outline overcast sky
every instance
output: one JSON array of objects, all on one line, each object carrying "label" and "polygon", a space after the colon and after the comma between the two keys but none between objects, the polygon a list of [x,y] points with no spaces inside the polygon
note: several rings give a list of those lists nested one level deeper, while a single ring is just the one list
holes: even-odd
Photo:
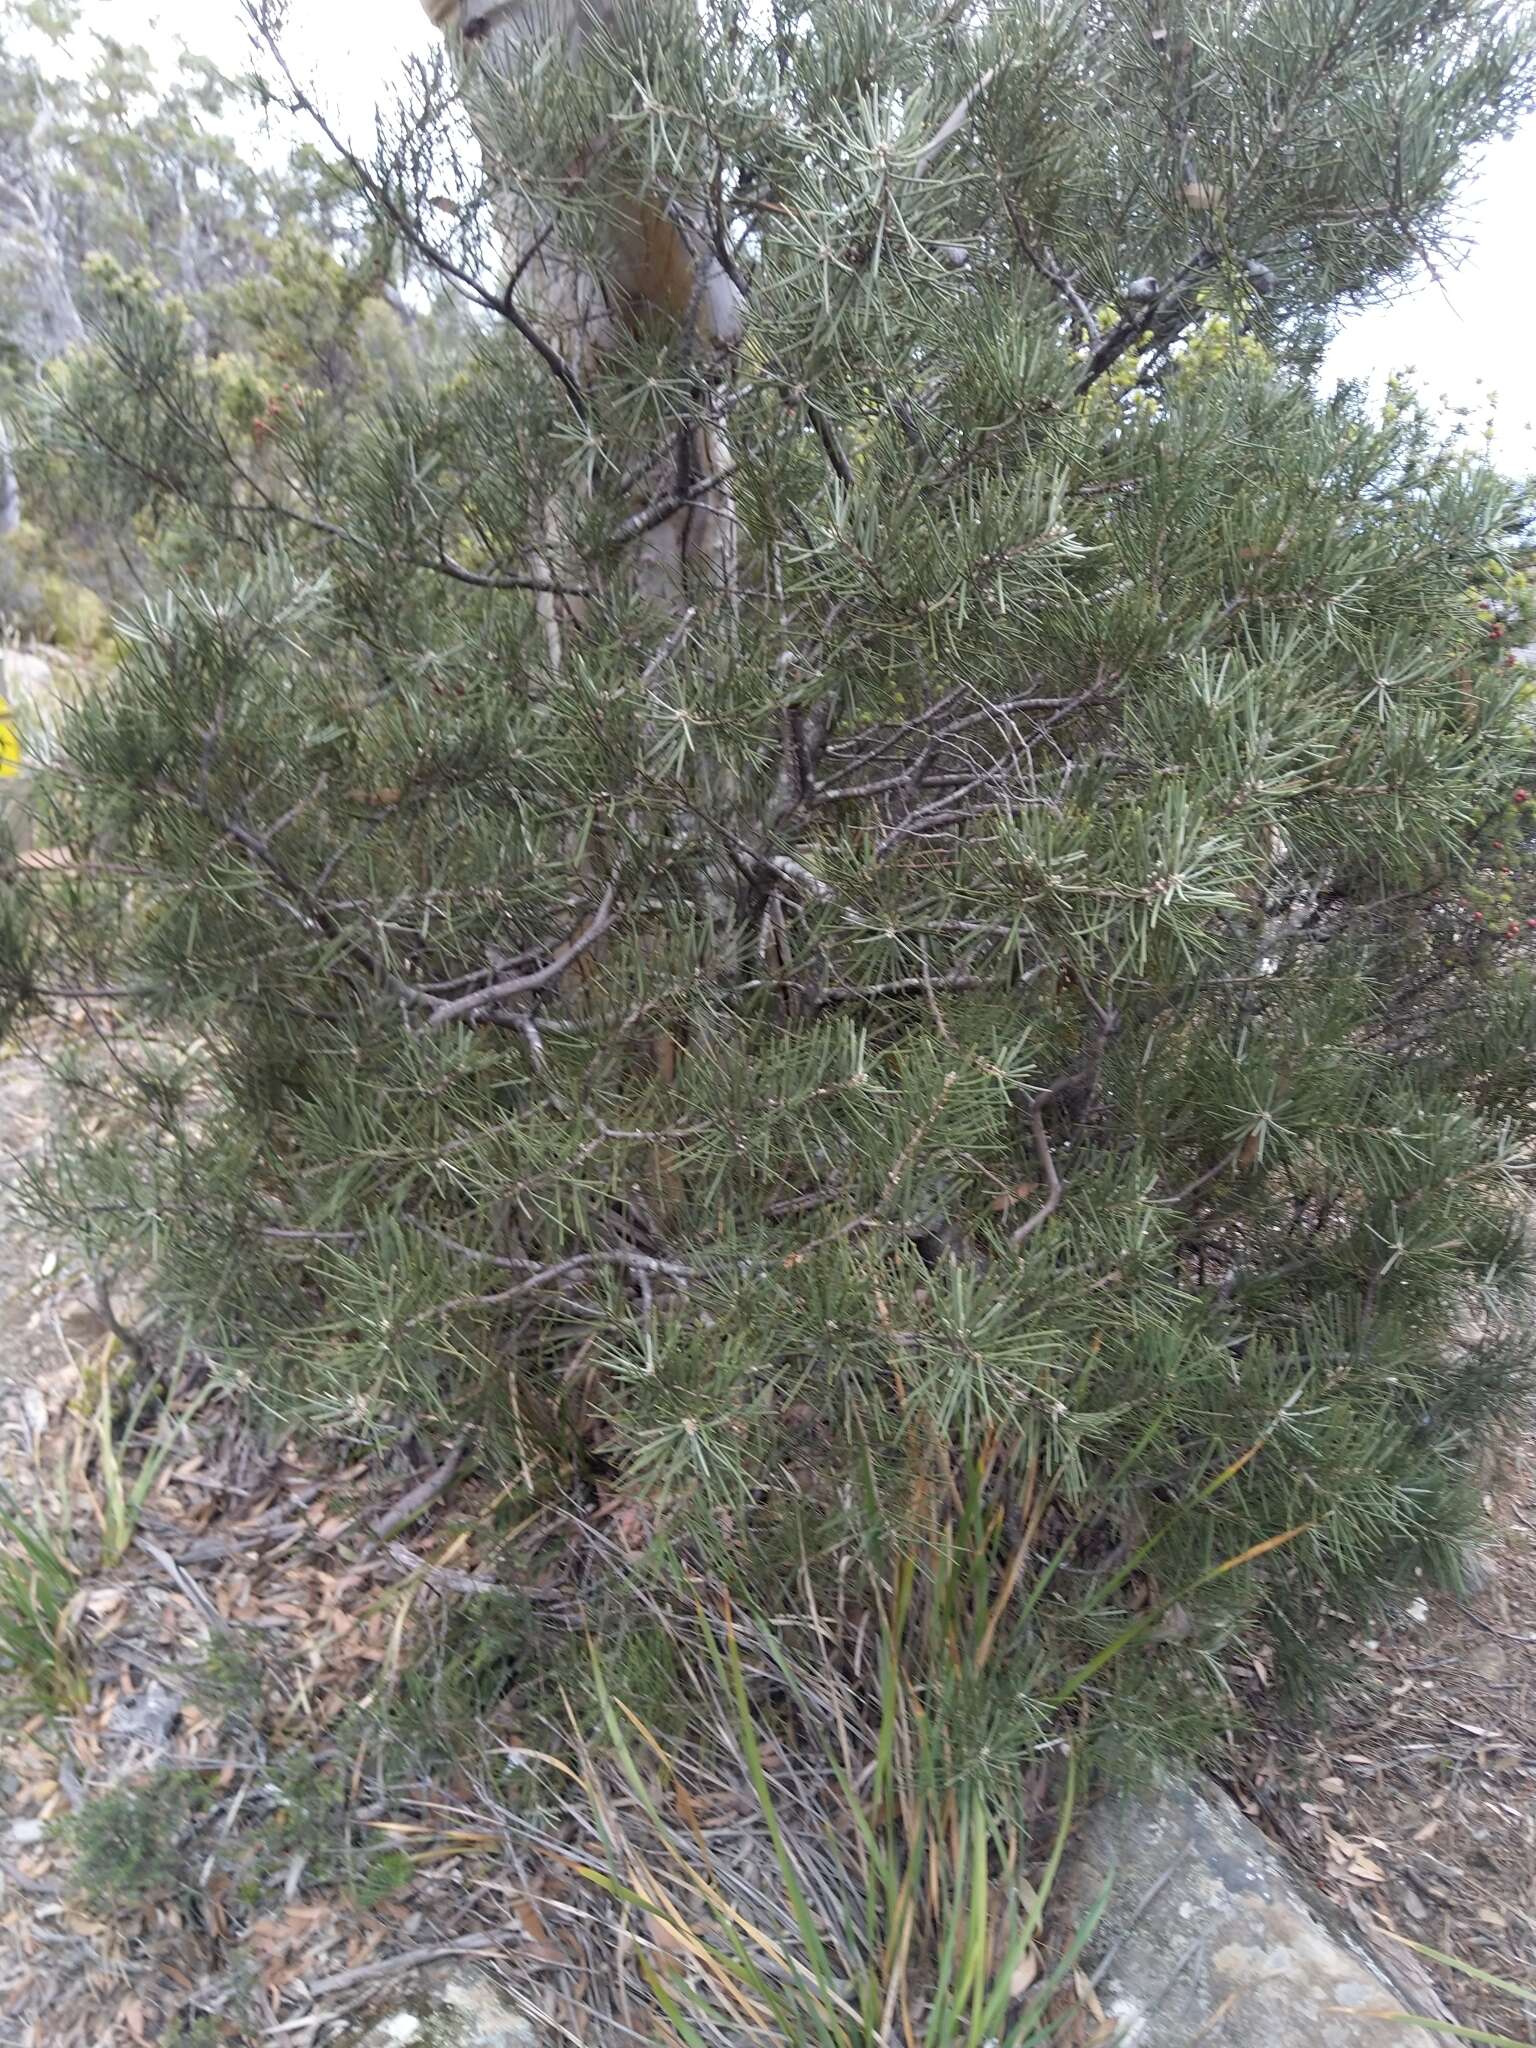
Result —
[{"label": "overcast sky", "polygon": [[[1413,383],[1435,404],[1468,409],[1470,428],[1479,440],[1495,394],[1493,447],[1502,465],[1518,472],[1536,471],[1536,393],[1530,319],[1536,246],[1532,217],[1536,180],[1536,126],[1533,121],[1514,140],[1494,146],[1474,181],[1465,209],[1465,230],[1473,246],[1465,261],[1437,284],[1426,279],[1393,304],[1355,314],[1336,345],[1329,366],[1334,375],[1365,378],[1378,390],[1389,371],[1411,370]],[[292,9],[292,46],[298,65],[322,84],[327,99],[352,122],[361,125],[405,52],[428,47],[431,32],[417,0],[344,0],[325,9]],[[240,68],[248,51],[237,0],[86,0],[88,24],[163,46],[177,38],[232,68]]]}]

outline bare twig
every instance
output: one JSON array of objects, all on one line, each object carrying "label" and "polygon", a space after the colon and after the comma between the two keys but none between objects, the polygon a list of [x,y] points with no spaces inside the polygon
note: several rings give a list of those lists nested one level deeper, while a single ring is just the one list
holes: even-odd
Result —
[{"label": "bare twig", "polygon": [[710,492],[735,475],[736,465],[732,464],[695,481],[686,489],[666,494],[621,522],[609,536],[610,544],[617,547],[626,545],[664,523],[680,510],[702,504]]},{"label": "bare twig", "polygon": [[460,1296],[413,1316],[409,1327],[466,1308],[500,1307],[535,1291],[597,1267],[608,1265],[683,1282],[693,1277],[692,1269],[676,1262],[631,1250],[607,1249],[579,1253],[534,1270],[516,1284],[492,1293]]},{"label": "bare twig", "polygon": [[145,1366],[149,1358],[149,1347],[140,1335],[122,1323],[116,1313],[112,1300],[109,1281],[105,1273],[99,1270],[94,1274],[94,1290],[98,1315],[107,1328],[140,1367]]},{"label": "bare twig", "polygon": [[1072,276],[1065,272],[1047,243],[1036,246],[1030,239],[1021,215],[999,176],[998,191],[1020,250],[1039,276],[1049,284],[1066,303],[1084,330],[1090,349],[1097,352],[1103,340],[1096,316],[1075,287]]},{"label": "bare twig", "polygon": [[422,1557],[403,1543],[392,1540],[385,1545],[386,1555],[436,1591],[473,1595],[489,1592],[505,1593],[509,1590],[493,1577],[438,1564]]},{"label": "bare twig", "polygon": [[1210,1167],[1168,1196],[1150,1198],[1154,1206],[1176,1207],[1239,1161],[1245,1149],[1255,1135],[1250,1131],[1239,1140]]},{"label": "bare twig", "polygon": [[963,126],[978,99],[995,80],[1001,67],[993,66],[988,69],[962,96],[915,160],[911,170],[915,178],[924,177],[942,152]]},{"label": "bare twig", "polygon": [[437,1004],[427,1019],[425,1029],[436,1029],[517,996],[534,992],[548,985],[600,938],[612,922],[617,895],[616,884],[610,881],[589,923],[577,936],[560,949],[543,967],[490,985],[453,1000]]},{"label": "bare twig", "polygon": [[596,594],[590,586],[560,582],[549,578],[529,575],[478,572],[459,562],[440,549],[435,562],[413,557],[405,558],[411,566],[434,569],[454,580],[473,588],[496,591],[515,591],[569,598],[589,599]]},{"label": "bare twig", "polygon": [[807,399],[807,414],[833,470],[845,488],[852,488],[855,480],[853,470],[829,420],[817,405]]},{"label": "bare twig", "polygon": [[380,1541],[387,1541],[445,1491],[460,1466],[468,1440],[461,1436],[452,1446],[442,1463],[402,1496],[388,1511],[376,1517],[365,1519],[365,1525]]},{"label": "bare twig", "polygon": [[646,688],[686,640],[697,614],[696,607],[691,606],[686,609],[676,625],[648,659],[639,679],[639,688]]},{"label": "bare twig", "polygon": [[483,308],[504,318],[538,355],[564,389],[576,416],[584,422],[589,414],[586,400],[574,371],[554,347],[535,329],[513,302],[513,294],[527,260],[516,268],[503,293],[493,293],[434,243],[343,138],[319,106],[296,79],[270,26],[258,20],[258,33],[289,90],[291,111],[308,117],[338,156],[365,197],[374,205],[418,254]]},{"label": "bare twig", "polygon": [[1031,1128],[1037,1155],[1047,1187],[1046,1199],[1011,1235],[1010,1243],[1020,1246],[1053,1216],[1062,1201],[1063,1189],[1045,1129],[1041,1103],[1037,1101],[1030,1111]]},{"label": "bare twig", "polygon": [[223,1632],[229,1625],[208,1597],[177,1561],[159,1544],[140,1530],[134,1536],[135,1544],[158,1564],[174,1586],[215,1629]]}]

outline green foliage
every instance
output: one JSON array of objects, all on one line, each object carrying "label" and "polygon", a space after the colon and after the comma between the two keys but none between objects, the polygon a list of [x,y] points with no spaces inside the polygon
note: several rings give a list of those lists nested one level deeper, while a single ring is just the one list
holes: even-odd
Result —
[{"label": "green foliage", "polygon": [[324,1888],[344,1878],[352,1869],[352,1827],[345,1784],[336,1772],[309,1755],[295,1752],[284,1757],[263,1789],[270,1808],[254,1837],[260,1861],[272,1877],[280,1877],[289,1865],[302,1866],[309,1884]]},{"label": "green foliage", "polygon": [[[707,373],[678,337],[637,328],[575,392],[506,320],[486,206],[434,207],[441,75],[346,175],[414,262],[469,281],[480,325],[458,361],[359,384],[208,353],[189,305],[128,274],[103,279],[97,335],[50,382],[49,451],[79,493],[164,539],[164,580],[135,616],[112,685],[80,707],[43,805],[71,872],[33,875],[17,1002],[96,987],[184,1053],[116,1051],[116,1114],[73,1133],[40,1197],[111,1265],[153,1259],[161,1292],[263,1405],[331,1433],[474,1425],[520,1501],[601,1509],[658,1580],[704,1574],[759,1603],[802,1568],[823,1597],[856,1556],[937,1580],[952,1545],[980,1545],[997,1598],[1014,1570],[1009,1701],[945,1700],[945,1729],[1007,1765],[1079,1719],[1130,1755],[1197,1741],[1221,1712],[1220,1653],[1259,1632],[1302,1674],[1384,1587],[1445,1564],[1462,1526],[1468,1448],[1514,1384],[1511,1349],[1458,1337],[1519,1299],[1529,1265],[1518,1180],[1536,1130],[1530,974],[1443,907],[1530,758],[1525,705],[1465,593],[1520,532],[1511,492],[1412,409],[1315,392],[1304,374],[1341,296],[1381,286],[1437,235],[1466,153],[1526,103],[1529,47],[1498,9],[1301,0],[1185,11],[1150,36],[1141,9],[997,6],[958,22],[913,4],[831,0],[810,18],[652,16],[582,69],[516,65],[482,110],[568,243],[593,250],[637,184],[715,196],[717,232],[750,285],[747,343]],[[708,409],[728,434],[741,567],[733,590],[693,579],[684,610],[638,593],[632,549]],[[307,358],[348,299],[323,250],[306,245],[282,277]],[[517,1631],[497,1629],[454,1677],[471,1716],[517,1681]],[[578,591],[557,663],[529,586]],[[602,121],[613,148],[573,193],[572,140]]]},{"label": "green foliage", "polygon": [[219,1633],[211,1637],[202,1662],[189,1679],[189,1696],[205,1713],[224,1722],[249,1725],[258,1718],[265,1691],[265,1671],[261,1656],[232,1633]]},{"label": "green foliage", "polygon": [[24,524],[15,533],[0,539],[0,631],[60,647],[74,653],[89,654],[101,648],[107,637],[109,622],[107,608],[96,592],[50,565],[50,546],[35,529]]},{"label": "green foliage", "polygon": [[[348,1778],[336,1759],[295,1749],[282,1752],[261,1768],[254,1760],[245,1767],[254,1774],[233,1826],[195,1770],[163,1768],[140,1781],[95,1792],[61,1826],[71,1852],[73,1883],[82,1896],[98,1906],[141,1906],[190,1893],[196,1871],[216,1869],[231,1880],[231,1894],[246,1907],[259,1907],[270,1895],[347,1890],[363,1904],[378,1903],[409,1881],[414,1865],[356,1824],[350,1810]],[[238,1725],[246,1717],[248,1672],[220,1664],[211,1691],[200,1690]],[[229,1704],[234,1687],[240,1687],[238,1703]]]},{"label": "green foliage", "polygon": [[375,1714],[375,1734],[418,1771],[483,1762],[488,1742],[504,1729],[505,1715],[539,1694],[548,1705],[546,1660],[560,1653],[549,1632],[540,1630],[526,1600],[500,1593],[475,1595],[448,1603],[415,1633],[413,1654]]},{"label": "green foliage", "polygon": [[27,1513],[5,1487],[0,1487],[0,1713],[23,1716],[33,1713],[64,1714],[83,1704],[86,1682],[70,1614],[79,1579],[69,1553],[67,1532],[52,1530],[34,1513]]},{"label": "green foliage", "polygon": [[188,1836],[200,1803],[200,1788],[191,1772],[163,1769],[139,1784],[124,1784],[92,1794],[62,1826],[71,1851],[73,1882],[86,1899],[103,1910],[116,1906],[140,1907],[160,1900],[184,1897],[192,1890],[192,1860],[188,1850]]},{"label": "green foliage", "polygon": [[[134,1357],[129,1374],[120,1380],[113,1370],[124,1348],[114,1334],[101,1348],[86,1386],[93,1443],[93,1508],[100,1526],[101,1563],[106,1570],[116,1569],[132,1543],[144,1508],[179,1440],[213,1390],[212,1383],[176,1399],[180,1360],[170,1373],[144,1372],[144,1358]],[[138,1435],[147,1414],[154,1424],[135,1471],[127,1470],[125,1448]]]},{"label": "green foliage", "polygon": [[231,2037],[218,2020],[209,2016],[187,2022],[174,2022],[166,2038],[167,2048],[218,2048]]},{"label": "green foliage", "polygon": [[415,1866],[410,1856],[402,1850],[381,1850],[370,1859],[354,1893],[358,1906],[366,1910],[382,1902],[407,1886],[415,1876]]},{"label": "green foliage", "polygon": [[[659,1731],[617,1683],[613,1657],[594,1641],[591,1652],[598,1727],[575,1732],[576,1768],[526,1755],[524,1769],[544,1768],[561,1815],[577,1814],[592,1915],[637,1923],[645,1939],[617,1945],[619,1982],[593,1992],[621,2013],[642,2012],[646,2037],[698,2047],[740,2040],[743,2027],[801,2048],[856,2048],[889,2035],[896,2012],[905,2038],[944,2048],[1031,2048],[1056,2036],[1066,2015],[1059,1995],[1097,1913],[1057,1944],[1053,1968],[1044,1970],[1036,1947],[1073,1813],[1077,1767],[1070,1750],[1061,1769],[1055,1834],[1037,1840],[1035,1802],[1043,1765],[1026,1720],[1006,1714],[1006,1656],[988,1670],[1008,1628],[1003,1611],[1028,1597],[1019,1580],[999,1597],[983,1550],[954,1546],[920,1579],[907,1560],[888,1583],[854,1569],[835,1608],[822,1610],[809,1575],[791,1585],[802,1612],[773,1620],[699,1608],[685,1622],[650,1610],[636,1631],[665,1643],[686,1725]],[[509,1821],[513,1839],[547,1851],[547,1815]],[[867,1635],[845,1627],[859,1615]]]},{"label": "green foliage", "polygon": [[[83,352],[107,310],[136,295],[180,322],[231,448],[249,450],[267,427],[266,407],[296,381],[325,390],[335,402],[410,379],[435,327],[386,286],[391,270],[386,244],[358,221],[355,197],[304,140],[253,149],[247,88],[185,50],[166,63],[128,41],[97,33],[72,1],[41,7],[0,1],[0,411],[22,436],[15,466],[31,532],[0,546],[0,626],[87,653],[105,641],[109,601],[141,590],[148,543],[169,563],[177,553],[160,498],[142,524],[89,493],[31,429],[55,377],[70,385],[69,360]],[[199,553],[189,545],[182,565],[194,567]]]},{"label": "green foliage", "polygon": [[211,1831],[202,1849],[234,1877],[237,1895],[250,1907],[279,1894],[344,1892],[365,1906],[389,1897],[411,1879],[412,1861],[355,1820],[352,1788],[346,1757],[327,1749],[318,1754],[299,1744],[274,1755],[253,1783],[253,1797],[242,1809],[239,1827],[219,1833]]},{"label": "green foliage", "polygon": [[259,162],[234,122],[243,94],[208,61],[184,51],[162,68],[144,47],[92,31],[72,0],[40,19],[36,9],[8,0],[0,8],[0,180],[11,198],[0,223],[0,350],[29,363],[45,362],[81,338],[88,311],[83,281],[93,259],[146,272],[196,306],[216,347],[225,294],[266,269],[269,246],[284,222],[310,223],[322,231],[339,226],[345,199],[312,151],[294,150],[284,163]]}]

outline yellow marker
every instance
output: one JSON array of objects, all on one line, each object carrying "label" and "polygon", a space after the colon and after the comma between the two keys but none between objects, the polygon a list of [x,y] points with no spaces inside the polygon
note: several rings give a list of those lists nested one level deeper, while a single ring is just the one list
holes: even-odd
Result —
[{"label": "yellow marker", "polygon": [[22,749],[9,703],[0,696],[0,778],[17,775],[22,762]]}]

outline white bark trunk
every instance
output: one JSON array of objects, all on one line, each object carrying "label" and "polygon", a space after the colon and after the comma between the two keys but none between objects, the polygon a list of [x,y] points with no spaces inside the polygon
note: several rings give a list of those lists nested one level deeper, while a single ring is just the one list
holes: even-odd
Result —
[{"label": "white bark trunk", "polygon": [[4,419],[0,417],[0,538],[16,532],[21,520],[21,496],[12,458],[9,431]]},{"label": "white bark trunk", "polygon": [[[692,348],[708,370],[741,339],[744,309],[741,294],[714,254],[709,238],[682,214],[668,194],[639,195],[614,225],[600,276],[561,243],[552,224],[518,187],[514,166],[507,166],[498,220],[518,309],[583,386],[625,322],[638,316],[693,323]],[[736,578],[735,514],[729,479],[730,449],[723,425],[707,419],[687,430],[680,444],[658,451],[649,503],[704,485],[688,503],[645,527],[631,549],[637,589],[663,609],[680,614],[698,586],[730,591]],[[468,61],[508,71],[530,43],[559,43],[575,64],[586,36],[609,20],[605,0],[422,0],[427,12],[443,33],[461,38]],[[547,595],[538,600],[552,659],[559,660],[564,630],[580,620],[574,602]],[[562,574],[559,508],[548,507],[543,523],[544,571],[556,582],[583,580]],[[497,143],[488,121],[480,121],[480,137],[491,173],[497,175]]]}]

